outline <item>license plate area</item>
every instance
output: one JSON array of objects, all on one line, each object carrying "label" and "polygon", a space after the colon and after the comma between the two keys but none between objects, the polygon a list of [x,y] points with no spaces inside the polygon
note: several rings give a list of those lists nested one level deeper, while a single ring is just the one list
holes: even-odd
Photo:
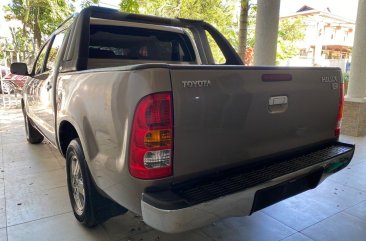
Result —
[{"label": "license plate area", "polygon": [[260,210],[273,204],[288,198],[296,195],[302,192],[315,188],[318,184],[323,173],[323,168],[319,168],[319,169],[303,176],[294,179],[263,189],[257,191],[255,195],[251,213]]}]

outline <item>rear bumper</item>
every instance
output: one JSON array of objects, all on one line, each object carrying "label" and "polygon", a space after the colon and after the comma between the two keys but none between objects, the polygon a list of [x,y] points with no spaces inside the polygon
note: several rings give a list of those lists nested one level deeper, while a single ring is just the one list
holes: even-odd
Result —
[{"label": "rear bumper", "polygon": [[[293,157],[281,162],[252,170],[225,176],[218,179],[192,182],[174,187],[170,190],[145,192],[141,203],[143,220],[152,227],[158,230],[169,233],[177,233],[201,227],[223,218],[235,216],[244,216],[287,198],[315,187],[328,176],[344,168],[351,161],[354,151],[354,146],[342,143],[337,143],[331,146],[299,156]],[[230,181],[235,181],[234,186]],[[314,157],[319,157],[315,161]],[[258,181],[252,178],[260,179]]]}]

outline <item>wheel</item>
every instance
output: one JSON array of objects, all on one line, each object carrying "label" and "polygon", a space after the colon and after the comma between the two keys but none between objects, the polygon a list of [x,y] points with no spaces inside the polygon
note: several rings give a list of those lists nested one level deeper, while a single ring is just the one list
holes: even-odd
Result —
[{"label": "wheel", "polygon": [[81,223],[88,227],[92,227],[113,217],[127,212],[127,209],[126,209],[115,202],[101,195],[96,189],[86,162],[79,138],[76,138],[70,142],[66,152],[66,161],[67,177],[69,197],[75,217]]},{"label": "wheel", "polygon": [[23,110],[25,126],[26,136],[27,141],[32,144],[38,144],[42,142],[44,138],[44,137],[35,127],[34,128],[30,122],[29,118],[25,112],[24,110]]},{"label": "wheel", "polygon": [[74,214],[77,220],[81,223],[88,227],[94,227],[97,223],[95,212],[94,203],[96,202],[93,188],[91,184],[90,177],[88,171],[86,167],[84,154],[80,142],[81,141],[77,138],[71,141],[67,149],[66,156],[67,178],[68,184],[68,188],[70,200]]}]

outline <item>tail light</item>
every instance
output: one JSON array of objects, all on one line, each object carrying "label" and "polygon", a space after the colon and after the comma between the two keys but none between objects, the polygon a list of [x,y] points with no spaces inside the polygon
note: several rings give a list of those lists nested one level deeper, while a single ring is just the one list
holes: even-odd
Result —
[{"label": "tail light", "polygon": [[167,92],[162,93],[158,93],[146,96],[138,103],[133,120],[131,138],[129,158],[129,169],[132,176],[141,179],[156,179],[171,176],[173,171],[172,160],[173,135],[172,124],[173,120],[172,115],[172,100],[171,93]]},{"label": "tail light", "polygon": [[339,93],[340,95],[338,111],[337,120],[335,131],[335,136],[338,137],[339,137],[341,128],[341,124],[343,115],[344,99],[344,83],[341,83],[340,85],[340,89]]}]

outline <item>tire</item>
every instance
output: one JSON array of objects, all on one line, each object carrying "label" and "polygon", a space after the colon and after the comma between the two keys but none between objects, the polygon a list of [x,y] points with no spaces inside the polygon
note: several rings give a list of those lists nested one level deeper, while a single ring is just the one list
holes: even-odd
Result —
[{"label": "tire", "polygon": [[34,144],[38,144],[42,142],[44,138],[44,136],[34,127],[32,125],[29,118],[23,109],[24,120],[25,124],[26,138],[29,143]]},{"label": "tire", "polygon": [[94,203],[96,202],[95,197],[96,197],[94,188],[93,188],[89,173],[86,164],[85,158],[80,142],[81,141],[77,138],[71,141],[67,149],[66,156],[67,179],[68,185],[68,189],[70,200],[74,214],[77,220],[84,225],[88,227],[94,227],[97,223],[97,219],[96,219]]},{"label": "tire", "polygon": [[88,227],[92,227],[107,220],[112,217],[126,213],[128,210],[108,198],[101,195],[97,190],[88,168],[82,148],[79,138],[76,138],[70,142],[66,152],[66,159],[67,179],[69,196],[73,211],[76,218],[79,222]]}]

